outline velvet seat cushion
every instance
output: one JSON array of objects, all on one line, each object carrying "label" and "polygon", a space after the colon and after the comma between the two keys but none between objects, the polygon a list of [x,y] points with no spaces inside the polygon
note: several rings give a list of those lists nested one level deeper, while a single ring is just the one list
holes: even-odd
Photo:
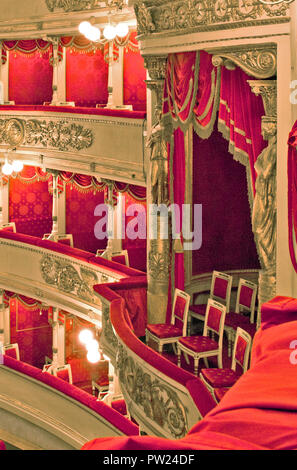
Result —
[{"label": "velvet seat cushion", "polygon": [[195,305],[191,305],[189,308],[189,310],[202,316],[205,316],[206,312],[207,304],[199,304]]},{"label": "velvet seat cushion", "polygon": [[161,339],[174,337],[178,337],[182,336],[182,328],[180,328],[174,325],[166,324],[149,324],[151,325],[147,325],[147,330],[153,334],[155,336]]},{"label": "velvet seat cushion", "polygon": [[119,399],[121,400],[115,400],[112,402],[111,403],[111,407],[123,415],[127,415],[127,409],[126,404],[124,399]]},{"label": "velvet seat cushion", "polygon": [[179,339],[179,343],[184,346],[196,353],[217,350],[219,346],[218,347],[218,342],[206,336],[186,336],[188,337],[183,337]]},{"label": "velvet seat cushion", "polygon": [[219,402],[228,391],[230,389],[227,387],[224,387],[220,388],[214,389],[214,394],[217,401]]},{"label": "velvet seat cushion", "polygon": [[225,326],[229,326],[235,328],[242,325],[247,325],[251,324],[250,321],[250,317],[239,313],[233,312],[228,312],[225,318]]},{"label": "velvet seat cushion", "polygon": [[201,370],[201,374],[208,384],[213,388],[231,387],[239,378],[241,374],[230,369],[224,368],[226,369],[212,368],[206,368]]}]

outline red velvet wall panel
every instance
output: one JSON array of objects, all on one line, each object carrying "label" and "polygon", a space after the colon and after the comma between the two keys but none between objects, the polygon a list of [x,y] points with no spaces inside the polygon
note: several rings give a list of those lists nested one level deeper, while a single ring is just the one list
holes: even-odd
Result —
[{"label": "red velvet wall panel", "polygon": [[97,104],[106,104],[108,99],[108,64],[104,61],[103,50],[96,50],[95,54],[93,53],[74,53],[69,47],[66,52],[66,97],[67,101],[74,101],[77,106],[93,107]]},{"label": "red velvet wall panel", "polygon": [[52,196],[49,194],[48,187],[48,182],[37,181],[33,183],[26,183],[18,179],[9,178],[9,220],[16,223],[17,232],[40,237],[51,231]]},{"label": "red velvet wall panel", "polygon": [[[124,96],[124,104],[129,105],[133,105],[133,110],[146,110],[146,85],[144,81],[146,78],[146,70],[144,67],[144,60],[141,55],[139,50],[137,51],[132,50],[127,47],[124,50],[124,74],[123,78]],[[132,33],[131,36],[135,37],[136,33]]]},{"label": "red velvet wall panel", "polygon": [[52,351],[52,329],[48,322],[48,310],[43,310],[40,316],[40,309],[29,310],[16,299],[10,299],[10,305],[11,343],[18,343],[20,352],[20,360],[21,360],[37,367],[42,368],[45,360],[45,356],[51,357]]},{"label": "red velvet wall panel", "polygon": [[24,105],[41,105],[46,101],[51,101],[52,97],[52,83],[53,69],[49,62],[49,53],[40,54],[38,51],[30,55],[25,55],[15,51],[12,52],[10,52],[9,61],[9,99],[15,101],[15,104]]},{"label": "red velvet wall panel", "polygon": [[203,241],[200,250],[193,251],[193,275],[214,270],[242,269],[247,268],[260,268],[252,231],[245,166],[235,161],[228,151],[228,143],[217,130],[216,125],[214,131],[209,139],[203,141],[193,132],[193,203],[203,204]]},{"label": "red velvet wall panel", "polygon": [[[125,199],[125,237],[122,241],[122,248],[128,250],[129,262],[130,266],[134,268],[142,271],[146,271],[146,267],[147,257],[146,253],[147,251],[147,240],[145,239],[137,238],[134,240],[127,238],[127,226],[131,220],[135,218],[132,216],[126,215],[128,207],[134,204],[138,204],[144,207],[145,211],[147,210],[145,201],[138,201],[133,198],[126,192],[122,195]],[[136,232],[140,230],[137,224],[134,229]]]},{"label": "red velvet wall panel", "polygon": [[94,212],[96,205],[104,203],[104,191],[94,193],[90,192],[83,193],[77,190],[75,186],[68,184],[66,187],[66,232],[73,235],[74,245],[77,248],[95,253],[97,249],[104,249],[107,243],[107,239],[101,240],[97,239],[94,234],[94,227],[99,218],[94,216]]}]

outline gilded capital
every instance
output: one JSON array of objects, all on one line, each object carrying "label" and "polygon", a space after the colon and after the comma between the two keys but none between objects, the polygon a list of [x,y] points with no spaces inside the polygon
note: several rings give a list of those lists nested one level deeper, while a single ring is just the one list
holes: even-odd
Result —
[{"label": "gilded capital", "polygon": [[248,82],[251,87],[253,93],[258,96],[261,95],[263,102],[265,111],[265,115],[266,121],[270,117],[276,120],[277,114],[277,80],[248,80]]},{"label": "gilded capital", "polygon": [[145,68],[147,68],[149,73],[150,79],[154,81],[161,80],[163,81],[165,78],[167,59],[167,55],[157,56],[152,55],[154,56],[144,56],[144,62]]}]

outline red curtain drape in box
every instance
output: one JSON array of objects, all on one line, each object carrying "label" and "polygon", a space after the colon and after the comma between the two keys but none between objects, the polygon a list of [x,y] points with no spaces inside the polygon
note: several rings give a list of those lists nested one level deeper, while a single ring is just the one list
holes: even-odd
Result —
[{"label": "red curtain drape in box", "polygon": [[125,105],[132,105],[134,110],[146,110],[146,86],[145,82],[146,78],[146,70],[144,67],[144,60],[140,53],[139,48],[135,46],[137,32],[132,32],[129,39],[135,43],[129,47],[129,41],[127,47],[124,48],[123,79],[123,99]]},{"label": "red curtain drape in box", "polygon": [[248,81],[251,77],[239,68],[231,71],[223,67],[222,73],[218,124],[218,128],[229,142],[229,150],[236,160],[238,160],[247,167],[248,174],[251,176],[250,190],[252,199],[255,191],[256,172],[254,166],[258,156],[267,144],[262,138],[261,129],[261,117],[265,114],[263,102],[261,96],[256,96],[252,91]]},{"label": "red curtain drape in box", "polygon": [[45,102],[51,101],[52,95],[52,85],[53,69],[49,61],[49,51],[41,54],[38,50],[28,56],[16,50],[10,53],[9,64],[9,100],[14,101],[18,105],[41,105]]},{"label": "red curtain drape in box", "polygon": [[247,181],[245,167],[238,162],[234,161],[228,151],[228,143],[215,127],[211,139],[202,139],[193,132],[193,204],[202,204],[203,215],[202,232],[202,245],[200,249],[192,251],[192,272],[193,276],[214,270],[251,269],[260,269],[256,248],[252,231],[250,208],[247,193]]},{"label": "red curtain drape in box", "polygon": [[91,52],[86,53],[74,52],[71,48],[67,48],[66,53],[66,100],[75,102],[76,106],[90,107],[94,107],[98,104],[106,104],[108,99],[108,65],[104,59],[104,54],[102,49],[97,49]]}]

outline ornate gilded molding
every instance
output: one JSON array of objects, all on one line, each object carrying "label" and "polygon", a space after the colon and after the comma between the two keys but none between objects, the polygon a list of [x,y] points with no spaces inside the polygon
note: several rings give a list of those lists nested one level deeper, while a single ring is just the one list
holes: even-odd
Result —
[{"label": "ornate gilded molding", "polygon": [[[214,66],[220,66],[224,65],[228,68],[232,68],[232,66],[238,66],[247,73],[252,76],[261,79],[269,78],[275,76],[277,71],[277,53],[276,46],[269,45],[261,46],[257,45],[256,47],[248,46],[240,46],[240,48],[230,48],[225,51],[221,51],[213,55],[212,61]],[[213,53],[213,50],[208,52]]]},{"label": "ornate gilded molding", "polygon": [[154,55],[147,55],[145,56],[144,57],[144,62],[145,68],[147,68],[148,69],[151,80],[161,80],[163,81],[165,77],[167,60],[167,55],[162,55],[158,56]]},{"label": "ornate gilded molding", "polygon": [[127,352],[121,344],[117,352],[117,361],[116,361],[119,378],[121,385],[135,405],[139,407],[148,419],[152,420],[174,439],[182,438],[188,432],[187,411],[177,394],[174,390],[153,375],[143,370],[139,363],[136,363],[132,357],[128,356]]},{"label": "ornate gilded molding", "polygon": [[54,148],[63,151],[74,150],[81,150],[90,147],[93,143],[93,132],[89,129],[85,129],[82,125],[69,122],[65,120],[51,121],[39,120],[35,119],[25,120],[17,118],[0,119],[0,143],[7,144],[13,148],[24,145],[40,145],[47,148]]},{"label": "ornate gilded molding", "polygon": [[45,0],[46,5],[49,11],[52,12],[56,9],[62,9],[66,12],[79,11],[88,9],[92,9],[98,2],[98,0]]},{"label": "ornate gilded molding", "polygon": [[43,280],[48,284],[66,293],[75,295],[79,298],[89,302],[94,302],[96,300],[92,286],[99,282],[96,273],[80,265],[79,273],[73,265],[68,262],[46,254],[42,258],[40,262],[40,269]]},{"label": "ornate gilded molding", "polygon": [[252,226],[256,245],[262,270],[259,275],[259,303],[260,305],[274,297],[276,293],[276,241],[277,219],[276,196],[276,172],[277,150],[277,87],[276,80],[248,80],[253,93],[262,97],[265,110],[265,114],[262,118],[262,134],[264,139],[268,141],[268,145],[263,150],[258,157],[255,164],[255,169],[257,173],[256,190],[254,201],[252,217]]},{"label": "ornate gilded molding", "polygon": [[276,120],[277,114],[277,84],[276,80],[267,80],[263,81],[257,80],[248,80],[248,84],[249,83],[254,94],[261,95],[263,101],[265,112],[265,117],[274,117]]},{"label": "ornate gilded molding", "polygon": [[138,24],[138,33],[146,36],[156,33],[178,32],[207,31],[222,29],[229,29],[242,26],[249,26],[261,24],[268,24],[289,21],[288,13],[289,7],[287,2],[268,4],[264,4],[257,0],[174,0],[169,2],[168,0],[139,0],[134,4],[134,8]]}]

